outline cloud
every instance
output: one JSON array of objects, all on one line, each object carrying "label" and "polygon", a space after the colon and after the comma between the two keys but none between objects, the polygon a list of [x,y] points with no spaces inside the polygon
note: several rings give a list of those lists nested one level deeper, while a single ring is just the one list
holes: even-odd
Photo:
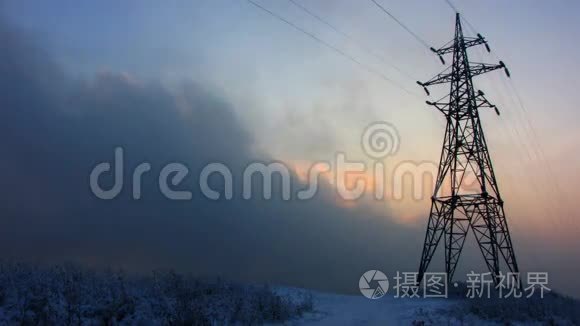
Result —
[{"label": "cloud", "polygon": [[[208,86],[191,81],[170,89],[155,80],[141,80],[129,74],[103,71],[88,80],[73,79],[62,71],[41,48],[26,41],[30,39],[20,32],[0,23],[0,42],[3,46],[0,65],[0,146],[4,152],[0,161],[1,196],[3,209],[0,242],[2,257],[54,263],[75,261],[97,266],[121,267],[134,271],[148,271],[153,268],[174,268],[200,275],[221,275],[228,278],[289,284],[333,290],[355,291],[360,273],[372,268],[381,268],[386,271],[408,266],[411,271],[416,262],[406,257],[417,257],[418,241],[408,242],[416,232],[393,223],[361,207],[347,208],[336,206],[330,188],[324,188],[321,195],[309,201],[283,201],[277,196],[269,201],[260,199],[244,200],[239,197],[240,170],[250,161],[273,161],[268,155],[254,152],[252,136],[241,124],[225,98]],[[105,161],[112,162],[115,147],[122,147],[125,152],[125,186],[118,198],[108,201],[97,199],[89,189],[89,173],[96,164]],[[198,171],[208,162],[223,162],[235,173],[235,199],[212,201],[203,198],[196,187]],[[193,200],[185,202],[170,201],[162,196],[157,186],[159,171],[167,162],[183,162],[192,172],[179,186],[194,191]],[[152,165],[152,170],[144,176],[142,198],[139,202],[131,198],[131,171],[144,160]],[[110,176],[102,178],[103,186],[113,182]],[[292,175],[293,184],[300,184],[297,177]]]}]

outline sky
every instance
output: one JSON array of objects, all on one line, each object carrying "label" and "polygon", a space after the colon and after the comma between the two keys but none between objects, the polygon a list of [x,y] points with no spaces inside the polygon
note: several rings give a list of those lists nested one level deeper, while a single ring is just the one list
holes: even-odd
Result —
[{"label": "sky", "polygon": [[[49,262],[75,261],[98,266],[118,266],[139,272],[157,268],[176,268],[198,274],[287,284],[343,292],[355,291],[359,277],[365,270],[413,271],[418,263],[429,207],[429,186],[420,201],[412,198],[345,202],[336,198],[331,174],[327,174],[319,196],[307,201],[257,200],[207,201],[195,196],[192,202],[178,203],[162,199],[150,178],[142,201],[130,200],[131,190],[125,187],[120,198],[106,203],[89,193],[88,173],[96,163],[112,159],[115,146],[123,146],[129,167],[147,159],[157,172],[162,163],[184,160],[193,171],[209,162],[226,162],[237,174],[248,161],[281,161],[292,167],[292,179],[304,183],[306,170],[316,161],[333,161],[338,153],[345,153],[349,159],[375,163],[360,147],[364,128],[375,121],[387,121],[398,129],[399,152],[383,160],[389,174],[402,163],[437,162],[444,131],[444,118],[423,102],[445,95],[446,88],[433,89],[433,96],[427,97],[414,81],[427,80],[445,68],[432,53],[369,1],[297,1],[348,35],[348,39],[308,15],[287,0],[258,2],[357,61],[360,65],[243,0],[193,1],[58,1],[44,2],[0,1],[2,136],[1,142],[9,155],[3,160],[2,179],[7,181],[1,195],[6,201],[0,245],[5,259],[27,259]],[[455,2],[469,23],[490,42],[492,53],[472,48],[471,60],[495,63],[501,58],[511,70],[511,80],[500,71],[476,78],[476,84],[501,111],[500,117],[490,111],[481,114],[521,269],[549,271],[555,288],[579,296],[580,284],[574,277],[580,270],[578,209],[575,204],[580,158],[575,89],[578,84],[580,47],[574,42],[580,30],[576,17],[580,6],[577,1],[468,1]],[[452,38],[455,12],[443,1],[380,1],[430,46],[439,47]],[[466,246],[457,276],[482,264],[477,248]]]}]

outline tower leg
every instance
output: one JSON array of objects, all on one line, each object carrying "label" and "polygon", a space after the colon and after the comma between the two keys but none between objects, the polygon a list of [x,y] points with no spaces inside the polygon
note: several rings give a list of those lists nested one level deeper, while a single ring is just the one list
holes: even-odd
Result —
[{"label": "tower leg", "polygon": [[519,273],[519,270],[513,246],[504,211],[501,205],[499,207],[495,207],[497,211],[497,224],[498,228],[496,238],[499,251],[503,257],[510,271],[514,273]]},{"label": "tower leg", "polygon": [[421,282],[434,254],[438,244],[445,230],[446,225],[445,224],[448,220],[445,216],[451,213],[448,204],[436,201],[432,201],[431,209],[421,259],[417,280],[418,284]]},{"label": "tower leg", "polygon": [[446,240],[445,243],[445,253],[446,271],[448,282],[451,282],[463,247],[470,224],[469,223],[469,218],[459,209],[453,208],[448,216],[449,221],[446,223],[445,236]]},{"label": "tower leg", "polygon": [[473,214],[471,219],[471,223],[473,231],[488,269],[492,276],[495,283],[497,284],[499,271],[498,248],[496,236],[498,231],[497,224],[497,210],[495,204],[486,200],[481,204],[477,204],[473,206]]}]

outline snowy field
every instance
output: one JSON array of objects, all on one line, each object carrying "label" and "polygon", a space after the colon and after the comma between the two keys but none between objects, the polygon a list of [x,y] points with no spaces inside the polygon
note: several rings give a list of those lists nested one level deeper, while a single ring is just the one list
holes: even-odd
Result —
[{"label": "snowy field", "polygon": [[579,312],[580,307],[577,301],[556,295],[549,294],[545,299],[516,301],[508,300],[485,301],[460,298],[449,299],[395,298],[387,295],[382,298],[374,300],[368,299],[361,295],[342,295],[294,289],[276,289],[283,294],[290,294],[294,291],[299,292],[306,291],[312,295],[314,308],[312,312],[305,313],[303,317],[286,323],[292,325],[439,325],[580,325]]},{"label": "snowy field", "polygon": [[389,295],[373,300],[360,295],[342,295],[285,287],[272,287],[261,284],[242,284],[215,279],[198,279],[170,271],[154,272],[147,276],[130,277],[119,271],[91,271],[73,265],[42,267],[23,264],[0,264],[0,325],[259,325],[264,324],[307,325],[580,325],[580,306],[576,300],[552,294],[543,299],[536,298],[511,300],[505,299],[490,300],[466,299],[456,293],[453,299],[395,298]]},{"label": "snowy field", "polygon": [[295,324],[306,325],[413,325],[413,321],[420,326],[419,321],[426,321],[426,325],[437,320],[443,320],[447,316],[441,316],[440,310],[450,309],[456,301],[450,300],[423,299],[419,300],[394,298],[386,296],[380,299],[374,300],[367,299],[361,295],[343,295],[313,292],[314,311],[306,314]]}]

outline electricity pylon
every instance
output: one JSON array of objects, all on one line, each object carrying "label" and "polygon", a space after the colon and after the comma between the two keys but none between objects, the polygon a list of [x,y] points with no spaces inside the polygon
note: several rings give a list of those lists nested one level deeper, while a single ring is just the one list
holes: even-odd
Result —
[{"label": "electricity pylon", "polygon": [[[467,48],[482,45],[490,52],[487,42],[479,33],[476,37],[464,37],[459,13],[456,14],[455,38],[440,49],[431,49],[445,65],[443,55],[453,54],[452,66],[425,83],[417,82],[429,95],[428,86],[450,83],[450,93],[438,102],[426,102],[440,111],[446,118],[447,124],[441,154],[438,173],[432,198],[431,208],[417,280],[421,282],[441,238],[445,237],[445,265],[448,281],[452,280],[468,231],[472,229],[480,248],[488,268],[497,284],[500,271],[499,257],[502,257],[510,271],[516,275],[519,271],[504,211],[504,203],[501,197],[480,120],[479,108],[493,108],[499,116],[498,108],[487,100],[482,91],[475,91],[473,84],[473,77],[498,69],[504,69],[509,78],[509,72],[502,61],[497,64],[469,63]],[[471,174],[477,180],[475,190],[472,183],[468,188],[465,178]]]}]

